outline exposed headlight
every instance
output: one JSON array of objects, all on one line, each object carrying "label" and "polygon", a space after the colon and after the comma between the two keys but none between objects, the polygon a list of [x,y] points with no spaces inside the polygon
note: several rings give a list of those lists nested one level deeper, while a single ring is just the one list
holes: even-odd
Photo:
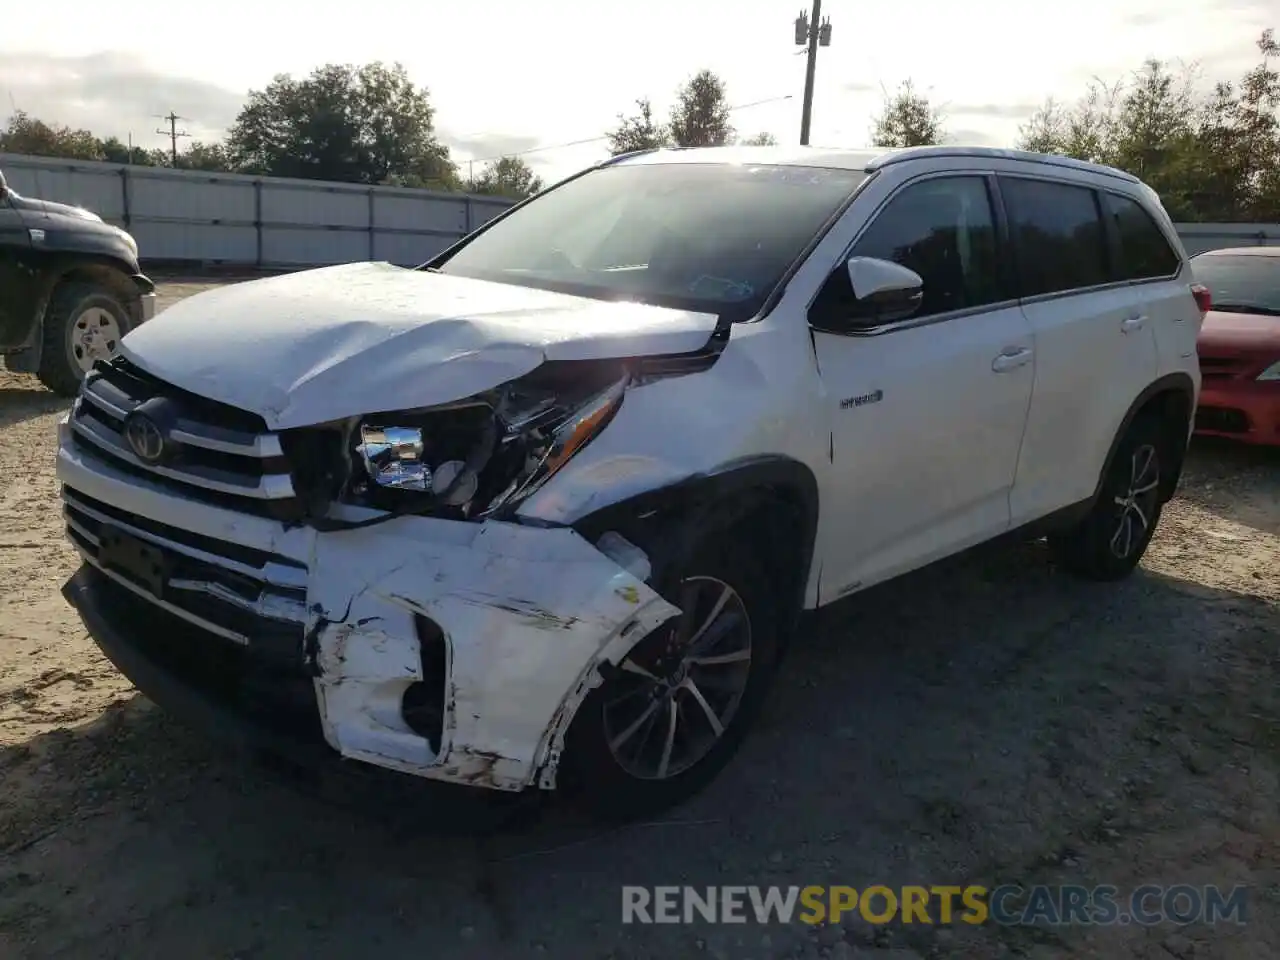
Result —
[{"label": "exposed headlight", "polygon": [[431,489],[432,471],[422,460],[424,449],[422,429],[414,428],[361,425],[361,442],[356,449],[362,460],[369,478],[380,487],[426,491]]},{"label": "exposed headlight", "polygon": [[507,489],[489,507],[490,511],[506,506],[512,506],[528,497],[543,485],[608,424],[620,406],[630,378],[624,376],[571,411],[551,428],[540,459],[521,477],[517,477]]},{"label": "exposed headlight", "polygon": [[1257,381],[1276,381],[1280,380],[1280,360],[1269,366],[1258,375]]},{"label": "exposed headlight", "polygon": [[614,372],[602,385],[602,376],[570,378],[570,382],[553,385],[534,380],[517,381],[463,402],[369,419],[358,426],[353,446],[356,471],[351,492],[360,500],[395,512],[407,508],[417,512],[443,511],[468,517],[485,517],[503,509],[512,509],[542,486],[604,429],[620,406],[632,377]]}]

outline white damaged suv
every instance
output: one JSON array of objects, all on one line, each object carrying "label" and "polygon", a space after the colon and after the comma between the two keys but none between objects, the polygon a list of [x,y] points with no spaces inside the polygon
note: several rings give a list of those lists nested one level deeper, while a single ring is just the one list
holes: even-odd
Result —
[{"label": "white damaged suv", "polygon": [[660,151],[614,158],[519,205],[416,270],[363,262],[232,285],[182,301],[123,338],[119,355],[90,374],[61,430],[58,462],[68,535],[86,562],[63,591],[109,658],[166,709],[286,751],[347,758],[427,778],[505,791],[562,788],[605,817],[631,817],[684,799],[718,773],[756,716],[803,612],[1003,534],[1047,535],[1059,564],[1085,578],[1117,580],[1136,566],[1177,483],[1200,388],[1195,342],[1207,302],[1157,196],[1133,177],[1105,167],[1019,152],[939,147],[875,153],[777,147]]}]

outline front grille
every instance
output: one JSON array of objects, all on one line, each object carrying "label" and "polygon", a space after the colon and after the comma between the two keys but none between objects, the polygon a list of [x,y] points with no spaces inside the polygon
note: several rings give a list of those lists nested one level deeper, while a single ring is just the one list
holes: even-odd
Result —
[{"label": "front grille", "polygon": [[[84,558],[123,588],[167,612],[235,644],[248,648],[265,661],[301,667],[304,661],[307,573],[305,566],[287,558],[178,529],[131,515],[64,485],[62,492],[67,534]],[[143,551],[126,562],[119,562],[103,546],[119,544],[123,537]]]},{"label": "front grille", "polygon": [[1196,429],[1226,433],[1247,433],[1250,427],[1247,416],[1242,410],[1231,408],[1202,406],[1197,409],[1195,421]]},{"label": "front grille", "polygon": [[[245,512],[288,520],[298,519],[302,510],[280,435],[268,430],[263,419],[233,407],[203,398],[162,382],[119,357],[89,373],[71,418],[72,436],[79,450],[110,462],[117,469],[180,490],[184,495]],[[162,459],[148,462],[137,454],[126,433],[126,419],[145,404],[153,405],[163,401],[167,421],[162,425],[165,452]]]}]

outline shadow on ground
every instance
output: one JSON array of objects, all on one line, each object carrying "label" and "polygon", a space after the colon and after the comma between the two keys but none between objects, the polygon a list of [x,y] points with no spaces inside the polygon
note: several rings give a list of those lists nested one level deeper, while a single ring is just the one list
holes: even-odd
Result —
[{"label": "shadow on ground", "polygon": [[1280,447],[1261,447],[1232,442],[1224,439],[1196,437],[1189,449],[1181,491],[1182,496],[1225,518],[1263,532],[1280,535]]},{"label": "shadow on ground", "polygon": [[[815,624],[786,662],[770,711],[736,760],[707,792],[662,822],[603,833],[554,808],[532,824],[487,836],[438,837],[438,813],[406,794],[384,803],[334,804],[226,755],[135,697],[87,728],[58,732],[0,753],[5,831],[0,836],[0,956],[348,957],[376,950],[402,955],[490,958],[546,954],[565,957],[818,956],[845,938],[865,947],[894,943],[928,956],[994,957],[1067,943],[1074,934],[1047,930],[872,928],[621,926],[620,884],[1031,883],[1061,874],[1123,885],[1132,874],[1173,883],[1201,851],[1188,839],[1202,802],[1221,804],[1242,749],[1255,770],[1268,772],[1274,805],[1277,700],[1273,638],[1280,633],[1280,611],[1254,599],[1143,572],[1119,586],[1084,585],[1056,574],[1037,545],[972,554],[856,597]],[[1153,866],[1145,859],[1168,846],[1171,852]],[[1242,801],[1221,817],[1246,817]]]},{"label": "shadow on ground", "polygon": [[[42,387],[10,386],[0,382],[0,429],[44,415],[61,411],[69,407],[70,401],[54,394]],[[0,370],[0,378],[14,379],[14,375],[9,375]]]}]

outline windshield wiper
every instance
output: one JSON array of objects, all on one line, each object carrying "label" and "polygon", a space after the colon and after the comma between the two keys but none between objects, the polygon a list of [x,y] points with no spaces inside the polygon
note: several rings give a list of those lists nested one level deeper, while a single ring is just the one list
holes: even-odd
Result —
[{"label": "windshield wiper", "polygon": [[1225,302],[1221,303],[1215,302],[1211,304],[1213,311],[1280,317],[1280,308],[1257,304]]}]

